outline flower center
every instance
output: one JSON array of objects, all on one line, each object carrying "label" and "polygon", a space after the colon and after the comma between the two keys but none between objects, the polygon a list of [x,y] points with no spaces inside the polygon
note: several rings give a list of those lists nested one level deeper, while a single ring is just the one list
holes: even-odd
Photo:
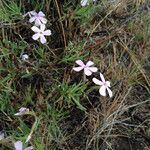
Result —
[{"label": "flower center", "polygon": [[84,68],[90,68],[88,66],[84,65]]},{"label": "flower center", "polygon": [[37,13],[36,15],[37,19],[39,16]]},{"label": "flower center", "polygon": [[103,82],[103,84],[106,88],[107,86],[106,82]]}]

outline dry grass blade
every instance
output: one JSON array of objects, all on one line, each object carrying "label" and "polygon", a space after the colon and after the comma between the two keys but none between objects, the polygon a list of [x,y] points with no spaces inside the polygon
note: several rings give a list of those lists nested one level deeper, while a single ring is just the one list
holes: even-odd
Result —
[{"label": "dry grass blade", "polygon": [[59,7],[57,0],[55,0],[55,2],[57,9],[59,17],[60,21],[59,19],[61,25],[63,37],[64,39],[64,45],[66,49],[67,44],[65,32],[63,24],[61,20],[61,15]]},{"label": "dry grass blade", "polygon": [[143,76],[149,87],[150,87],[150,79],[146,74],[145,70],[143,68],[140,64],[140,63],[136,57],[135,56],[131,49],[128,48],[128,45],[123,42],[121,38],[120,40],[121,42],[118,41],[118,43],[122,45],[125,51],[130,55],[131,59],[136,66]]}]

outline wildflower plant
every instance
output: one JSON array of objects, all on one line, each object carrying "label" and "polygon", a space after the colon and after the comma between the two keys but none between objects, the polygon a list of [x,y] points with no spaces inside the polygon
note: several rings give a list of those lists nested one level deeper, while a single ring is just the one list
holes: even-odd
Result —
[{"label": "wildflower plant", "polygon": [[46,28],[47,19],[45,18],[45,14],[41,11],[38,12],[38,13],[34,10],[32,11],[30,11],[24,15],[22,16],[24,17],[28,15],[29,15],[30,19],[29,20],[30,23],[33,23],[34,21],[34,26],[30,29],[36,33],[32,36],[33,41],[34,40],[36,40],[40,39],[40,41],[43,45],[44,44],[46,43],[46,39],[45,36],[50,36],[51,34],[51,30],[45,30]]},{"label": "wildflower plant", "polygon": [[[92,61],[88,61],[85,65],[83,62],[84,61],[78,60],[76,62],[79,66],[77,67],[73,67],[73,70],[77,72],[82,71],[80,70],[84,70],[84,75],[89,76],[93,75],[91,74],[97,72],[98,70],[98,68],[97,67],[93,67],[94,63]],[[102,73],[100,73],[100,75],[101,81],[96,78],[94,78],[92,79],[94,83],[100,86],[99,93],[101,94],[99,95],[106,96],[106,90],[111,98],[112,96],[112,92],[110,88],[110,83],[109,81],[105,81],[105,79]]]}]

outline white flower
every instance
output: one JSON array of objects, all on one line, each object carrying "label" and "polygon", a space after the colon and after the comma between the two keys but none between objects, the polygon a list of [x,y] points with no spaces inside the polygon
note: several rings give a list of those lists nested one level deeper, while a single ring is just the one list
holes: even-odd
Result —
[{"label": "white flower", "polygon": [[30,57],[26,54],[22,54],[24,55],[21,55],[21,59],[24,61],[28,60],[29,58]]},{"label": "white flower", "polygon": [[45,18],[45,14],[41,11],[38,13],[37,13],[34,11],[30,11],[29,14],[30,17],[29,21],[30,23],[35,22],[35,26],[40,26],[42,24],[46,24],[47,23],[47,19]]},{"label": "white flower", "polygon": [[38,40],[40,37],[40,41],[42,44],[46,43],[46,39],[45,36],[50,36],[51,34],[51,30],[45,30],[45,26],[46,25],[42,24],[39,29],[38,27],[34,26],[31,28],[35,33],[32,37],[34,40]]},{"label": "white flower", "polygon": [[[89,1],[91,0],[81,0],[81,3],[80,1],[81,6],[84,6],[89,5]],[[95,1],[97,0],[92,0]]]},{"label": "white flower", "polygon": [[92,72],[97,72],[98,69],[95,67],[93,67],[91,66],[95,64],[91,61],[88,61],[85,65],[81,60],[77,60],[76,63],[80,66],[78,67],[74,67],[73,70],[77,72],[82,71],[80,70],[84,70],[84,74],[88,76],[92,75]]},{"label": "white flower", "polygon": [[100,95],[105,96],[106,96],[106,90],[107,90],[110,97],[112,97],[112,91],[110,89],[110,82],[109,81],[105,81],[104,77],[100,72],[100,75],[101,81],[95,78],[92,79],[94,83],[101,86],[99,90]]},{"label": "white flower", "polygon": [[19,116],[24,114],[30,111],[28,110],[30,109],[23,107],[20,108],[18,113],[14,114],[15,116]]}]

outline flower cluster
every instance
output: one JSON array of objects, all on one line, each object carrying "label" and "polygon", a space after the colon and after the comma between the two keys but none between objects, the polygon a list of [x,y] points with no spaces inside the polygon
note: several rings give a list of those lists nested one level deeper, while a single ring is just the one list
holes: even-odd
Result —
[{"label": "flower cluster", "polygon": [[[46,26],[47,20],[45,17],[45,14],[41,11],[38,12],[38,13],[35,11],[30,11],[24,15],[24,17],[28,15],[30,17],[29,22],[34,24],[31,28],[31,30],[35,33],[32,37],[33,40],[37,40],[39,39],[42,44],[45,44],[47,42],[45,36],[49,36],[52,34],[51,31],[52,30],[46,30]],[[91,76],[94,73],[98,71],[98,67],[94,67],[94,63],[92,61],[88,61],[85,65],[83,61],[77,59],[76,64],[80,66],[73,67],[73,69],[74,71],[79,72],[82,70],[83,70],[85,75],[87,76]],[[105,80],[105,79],[102,73],[100,73],[100,78],[101,80],[96,79],[98,78],[93,78],[92,80],[95,84],[100,86],[99,92],[101,96],[106,96],[108,91],[109,96],[112,97],[112,92],[110,88],[110,82]],[[13,115],[18,116],[24,115],[30,113],[29,109],[24,107],[21,107],[17,113]],[[23,145],[22,141],[16,141],[14,144],[15,149],[18,150],[23,150]],[[20,56],[23,61],[27,61],[29,58],[29,56],[27,54],[24,54]],[[81,0],[81,5],[84,6],[89,4],[90,0]],[[27,143],[31,138],[32,133],[32,131],[28,136],[26,140]],[[33,146],[30,146],[24,149],[25,150],[33,150]],[[0,134],[0,140],[4,138],[4,133]],[[94,1],[96,0],[92,0]]]},{"label": "flower cluster", "polygon": [[39,11],[38,13],[36,11],[32,11],[28,12],[28,13],[23,16],[25,16],[29,15],[30,19],[29,20],[30,23],[34,23],[34,26],[30,29],[36,33],[32,36],[33,41],[34,40],[36,40],[40,39],[40,41],[43,45],[44,44],[46,43],[46,39],[45,36],[50,36],[52,34],[51,31],[52,30],[46,30],[46,26],[45,26],[47,22],[47,18],[46,20],[45,15],[42,11]]},{"label": "flower cluster", "polygon": [[[98,68],[92,66],[95,64],[91,61],[89,61],[85,64],[80,60],[78,60],[77,59],[76,64],[80,65],[77,67],[73,67],[73,69],[74,71],[79,72],[79,71],[84,70],[84,74],[87,76],[91,76],[92,74],[93,73],[98,71]],[[98,78],[93,78],[92,80],[95,84],[100,86],[99,92],[101,94],[99,95],[106,96],[106,90],[111,98],[113,96],[112,92],[110,88],[110,82],[105,80],[105,79],[102,73],[100,73],[100,76],[101,80],[96,79]]]}]

